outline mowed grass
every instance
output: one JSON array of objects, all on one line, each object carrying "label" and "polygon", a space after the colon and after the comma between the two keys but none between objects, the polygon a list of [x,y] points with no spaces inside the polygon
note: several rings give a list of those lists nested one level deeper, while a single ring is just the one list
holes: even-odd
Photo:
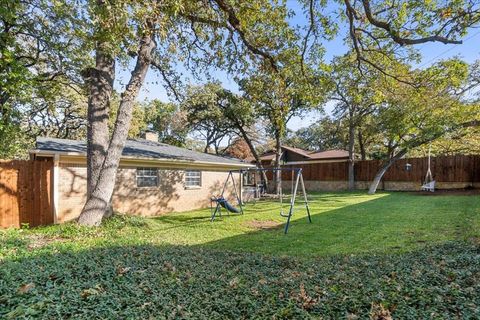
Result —
[{"label": "mowed grass", "polygon": [[288,235],[284,235],[285,218],[280,216],[280,204],[276,201],[262,201],[246,204],[244,215],[224,215],[210,223],[210,209],[181,213],[174,213],[155,218],[116,216],[105,221],[101,228],[92,229],[69,224],[32,229],[0,231],[0,318],[54,318],[211,319],[268,318],[272,319],[328,318],[362,318],[385,319],[389,317],[407,319],[434,318],[480,318],[480,197],[448,195],[434,196],[406,193],[380,193],[371,197],[361,192],[345,193],[321,193],[309,195],[312,223],[308,223],[302,199],[298,199]]},{"label": "mowed grass", "polygon": [[[29,230],[11,230],[2,234],[6,242],[34,242],[37,237],[42,246],[43,242],[82,248],[103,243],[126,243],[201,247],[225,250],[303,257],[315,257],[342,254],[360,254],[413,251],[427,244],[436,244],[448,241],[480,238],[480,197],[451,195],[431,196],[404,192],[382,193],[371,195],[361,192],[309,193],[309,206],[313,223],[308,222],[303,198],[297,198],[288,234],[284,234],[286,218],[280,215],[281,210],[287,214],[289,207],[289,198],[285,197],[283,206],[276,200],[264,200],[247,203],[244,207],[244,214],[227,213],[224,208],[221,216],[210,222],[211,210],[207,209],[181,213],[173,213],[153,218],[146,218],[121,216],[105,221],[102,227],[97,229],[81,228],[74,224],[57,225]],[[19,254],[22,246],[9,253],[7,244],[0,252],[0,257]]]},{"label": "mowed grass", "polygon": [[[280,215],[281,207],[278,201],[262,201],[247,204],[244,209],[244,215],[225,215],[211,223],[209,210],[204,210],[178,214],[173,214],[153,219],[151,227],[158,241],[179,245],[203,245],[223,249],[249,251],[273,254],[303,256],[319,256],[339,254],[357,254],[371,252],[404,251],[413,250],[427,243],[437,243],[449,240],[462,240],[480,235],[480,197],[472,196],[429,196],[406,193],[382,193],[372,196],[361,193],[346,193],[309,194],[309,205],[312,217],[312,223],[308,222],[303,199],[297,199],[288,235],[284,235],[284,225],[286,218]],[[287,197],[282,209],[288,213]]]}]

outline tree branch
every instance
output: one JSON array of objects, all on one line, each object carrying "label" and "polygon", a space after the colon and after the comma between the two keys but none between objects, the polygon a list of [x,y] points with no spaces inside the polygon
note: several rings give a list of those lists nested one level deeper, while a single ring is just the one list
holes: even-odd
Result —
[{"label": "tree branch", "polygon": [[237,32],[245,46],[253,53],[262,57],[267,60],[274,71],[278,71],[278,67],[274,58],[271,54],[261,49],[260,49],[248,40],[244,30],[242,28],[239,20],[234,10],[226,1],[222,0],[215,0],[220,9],[227,15],[227,19],[231,27]]},{"label": "tree branch", "polygon": [[361,0],[362,2],[366,17],[371,24],[388,32],[393,41],[401,45],[412,45],[424,43],[429,42],[440,42],[446,44],[460,44],[463,42],[460,40],[452,40],[437,34],[431,36],[420,38],[411,38],[401,37],[397,31],[392,28],[391,23],[376,19],[374,15],[372,14],[369,0]]}]

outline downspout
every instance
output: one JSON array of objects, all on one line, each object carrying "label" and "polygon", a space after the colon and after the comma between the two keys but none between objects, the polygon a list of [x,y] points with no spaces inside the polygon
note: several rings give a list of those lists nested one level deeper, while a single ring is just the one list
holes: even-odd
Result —
[{"label": "downspout", "polygon": [[52,194],[53,195],[52,200],[53,204],[52,206],[53,212],[54,224],[58,224],[59,208],[59,187],[60,171],[59,173],[60,167],[59,168],[60,160],[60,155],[57,153],[55,153],[53,159],[53,164],[52,181],[53,179],[52,187],[53,191]]}]

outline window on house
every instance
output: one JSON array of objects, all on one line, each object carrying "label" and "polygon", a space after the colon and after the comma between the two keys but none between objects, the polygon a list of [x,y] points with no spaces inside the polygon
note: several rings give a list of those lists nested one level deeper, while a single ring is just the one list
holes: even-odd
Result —
[{"label": "window on house", "polygon": [[158,185],[158,170],[155,168],[137,168],[136,173],[137,187],[157,187]]},{"label": "window on house", "polygon": [[185,186],[188,187],[200,187],[201,185],[201,171],[195,170],[189,170],[185,171]]},{"label": "window on house", "polygon": [[256,172],[244,172],[243,175],[243,185],[247,186],[251,186],[255,185],[255,178]]}]

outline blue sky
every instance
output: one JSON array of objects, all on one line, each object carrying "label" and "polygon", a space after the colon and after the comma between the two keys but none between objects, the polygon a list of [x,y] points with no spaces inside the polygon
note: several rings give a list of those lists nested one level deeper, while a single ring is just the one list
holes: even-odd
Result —
[{"label": "blue sky", "polygon": [[[472,62],[480,58],[480,30],[474,29],[463,38],[464,43],[459,45],[447,45],[439,43],[429,43],[420,45],[415,48],[422,54],[422,60],[417,66],[424,68],[440,60],[456,56],[461,58],[468,62]],[[160,77],[154,72],[150,71],[148,75],[143,89],[138,100],[144,100],[159,99],[163,101],[170,101],[163,86]],[[343,40],[345,36],[345,28],[342,28],[337,37],[332,41],[323,43],[326,50],[325,59],[328,61],[334,57],[345,53],[348,49],[343,45]],[[288,127],[293,130],[305,127],[317,121],[321,115],[319,112],[310,112],[302,118],[298,117],[294,118],[288,123]],[[218,80],[228,89],[235,91],[237,87],[231,75],[221,71],[217,71],[212,74]],[[304,25],[307,21],[296,1],[289,0],[287,5],[297,13],[291,20],[291,24]],[[129,74],[124,72],[120,72],[120,78],[122,82],[128,79]],[[327,103],[324,110],[328,113],[332,108],[332,103]],[[327,7],[326,10],[335,17],[334,9]],[[178,70],[186,71],[180,65]],[[198,83],[192,80],[191,83]]]}]

